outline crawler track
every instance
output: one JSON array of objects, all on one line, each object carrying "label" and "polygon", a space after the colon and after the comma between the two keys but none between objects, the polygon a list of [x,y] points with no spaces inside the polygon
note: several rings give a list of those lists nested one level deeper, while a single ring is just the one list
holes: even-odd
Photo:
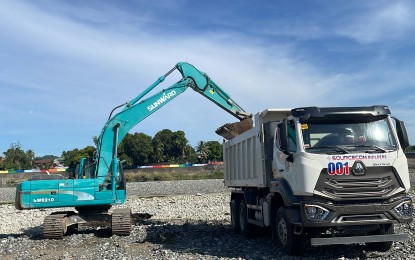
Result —
[{"label": "crawler track", "polygon": [[112,219],[111,223],[112,233],[113,235],[126,236],[130,235],[131,229],[131,210],[128,208],[124,208],[120,209],[115,209],[112,214]]},{"label": "crawler track", "polygon": [[64,234],[65,234],[67,229],[66,222],[66,214],[53,214],[45,217],[43,225],[43,237],[49,239],[62,239]]}]

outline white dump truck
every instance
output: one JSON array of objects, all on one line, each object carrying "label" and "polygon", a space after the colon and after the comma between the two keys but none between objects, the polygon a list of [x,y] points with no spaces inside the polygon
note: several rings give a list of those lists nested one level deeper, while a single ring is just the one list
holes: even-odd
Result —
[{"label": "white dump truck", "polygon": [[232,229],[248,237],[257,230],[265,228],[272,228],[272,237],[287,254],[300,254],[306,245],[321,245],[365,243],[370,250],[387,251],[392,247],[393,241],[408,240],[408,234],[394,234],[394,224],[412,222],[412,199],[408,194],[410,183],[407,160],[403,150],[410,145],[403,122],[391,116],[388,106],[368,106],[366,107],[305,107],[293,109],[268,109],[253,116],[254,126],[249,130],[231,139],[224,142],[225,186],[233,188],[230,204]]}]

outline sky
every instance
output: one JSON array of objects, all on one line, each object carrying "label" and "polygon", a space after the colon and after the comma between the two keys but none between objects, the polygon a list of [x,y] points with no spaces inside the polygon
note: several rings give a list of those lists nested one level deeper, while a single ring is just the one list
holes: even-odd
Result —
[{"label": "sky", "polygon": [[[92,136],[98,136],[113,108],[135,97],[179,62],[188,62],[207,74],[245,110],[254,114],[269,108],[290,108],[306,106],[348,106],[387,105],[394,116],[405,122],[411,144],[415,144],[415,29],[415,1],[384,1],[336,0],[332,1],[250,0],[220,1],[160,0],[156,1],[46,0],[29,1],[11,0],[0,0],[0,155],[14,143],[19,143],[24,150],[33,150],[37,156],[52,155],[60,156],[62,152],[93,145]],[[190,144],[195,147],[198,141],[223,140],[214,130],[224,124],[238,120],[193,90],[189,89],[132,129],[129,133],[142,132],[151,136],[164,129],[184,131]],[[175,72],[151,93],[156,93],[180,80],[180,74]]]}]

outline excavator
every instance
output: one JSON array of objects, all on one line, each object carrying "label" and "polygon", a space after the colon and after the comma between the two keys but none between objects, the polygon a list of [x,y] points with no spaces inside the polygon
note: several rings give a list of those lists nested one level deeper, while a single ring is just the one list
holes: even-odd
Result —
[{"label": "excavator", "polygon": [[[132,209],[120,207],[110,207],[125,203],[126,197],[126,182],[123,170],[122,163],[118,157],[118,147],[125,136],[133,127],[178,96],[189,88],[202,95],[241,121],[237,122],[226,124],[215,131],[227,140],[252,128],[252,114],[246,112],[204,72],[200,71],[189,63],[179,62],[175,67],[159,78],[145,90],[133,99],[113,109],[99,136],[96,151],[92,159],[82,158],[78,165],[73,178],[65,178],[60,175],[37,175],[26,181],[20,182],[16,188],[15,207],[20,210],[29,209],[75,207],[73,211],[56,211],[45,217],[43,224],[43,237],[50,239],[62,239],[69,229],[73,230],[81,224],[89,224],[104,223],[110,227],[113,235],[128,236],[131,231]],[[182,78],[171,86],[145,99],[143,98],[175,70],[181,73]],[[121,110],[115,114],[115,110]]]}]

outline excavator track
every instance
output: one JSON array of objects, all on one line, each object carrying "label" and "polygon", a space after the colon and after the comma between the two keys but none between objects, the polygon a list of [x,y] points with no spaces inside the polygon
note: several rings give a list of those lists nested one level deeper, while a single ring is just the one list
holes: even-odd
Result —
[{"label": "excavator track", "polygon": [[62,239],[67,230],[66,221],[66,214],[53,214],[45,217],[43,225],[43,237],[49,239]]},{"label": "excavator track", "polygon": [[127,208],[123,208],[119,209],[115,209],[112,214],[112,219],[111,223],[112,233],[113,235],[126,236],[130,235],[131,229],[131,209]]}]

